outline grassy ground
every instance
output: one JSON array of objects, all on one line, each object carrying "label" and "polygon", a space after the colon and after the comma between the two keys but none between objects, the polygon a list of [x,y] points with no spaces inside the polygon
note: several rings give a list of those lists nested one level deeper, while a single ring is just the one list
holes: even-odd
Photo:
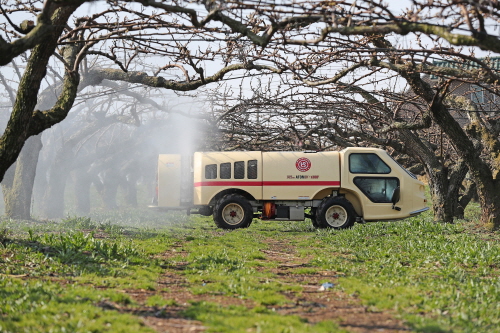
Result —
[{"label": "grassy ground", "polygon": [[[396,331],[439,332],[500,332],[500,250],[498,233],[487,233],[472,222],[463,221],[454,225],[433,224],[430,214],[398,222],[359,224],[348,230],[313,230],[307,222],[264,222],[256,220],[249,228],[230,232],[217,229],[209,218],[168,215],[144,211],[122,211],[96,214],[88,218],[68,218],[60,222],[3,221],[0,225],[0,332],[343,332]],[[325,282],[334,285],[324,291],[319,290]],[[475,215],[474,206],[469,214]]]}]

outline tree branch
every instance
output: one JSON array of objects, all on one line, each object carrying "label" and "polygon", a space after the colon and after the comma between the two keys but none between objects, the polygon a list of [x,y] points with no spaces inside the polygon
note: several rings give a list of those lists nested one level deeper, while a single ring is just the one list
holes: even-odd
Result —
[{"label": "tree branch", "polygon": [[419,32],[440,37],[453,45],[462,46],[476,46],[484,50],[489,50],[495,52],[500,52],[500,45],[499,40],[496,36],[490,35],[484,33],[480,34],[467,35],[452,33],[450,27],[443,26],[424,23],[412,22],[399,22],[397,23],[388,23],[363,26],[364,25],[338,27],[332,26],[325,27],[318,38],[309,40],[299,40],[287,39],[285,43],[302,45],[311,44],[317,44],[325,40],[329,34],[336,33],[347,36],[354,35],[373,35],[371,34],[387,35],[393,33],[404,35],[413,32]]},{"label": "tree branch", "polygon": [[182,82],[167,80],[162,77],[155,76],[151,76],[144,72],[135,72],[129,71],[127,74],[120,70],[111,69],[90,70],[89,75],[96,84],[104,79],[114,81],[125,81],[131,83],[138,83],[146,86],[164,88],[179,91],[189,91],[194,90],[204,85],[222,80],[226,74],[233,71],[240,70],[251,70],[268,71],[279,74],[283,73],[285,71],[270,66],[260,65],[256,65],[252,63],[248,63],[246,64],[236,64],[230,65],[222,69],[214,75],[204,78],[204,80],[192,80],[188,82]]}]

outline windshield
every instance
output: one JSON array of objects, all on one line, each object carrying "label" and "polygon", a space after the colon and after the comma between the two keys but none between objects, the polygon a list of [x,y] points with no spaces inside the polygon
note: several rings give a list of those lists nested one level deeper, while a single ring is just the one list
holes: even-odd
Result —
[{"label": "windshield", "polygon": [[405,168],[397,161],[390,155],[386,152],[385,152],[388,156],[402,168],[406,173],[412,177],[412,178],[417,179],[416,175],[414,175],[414,174],[410,172]]}]

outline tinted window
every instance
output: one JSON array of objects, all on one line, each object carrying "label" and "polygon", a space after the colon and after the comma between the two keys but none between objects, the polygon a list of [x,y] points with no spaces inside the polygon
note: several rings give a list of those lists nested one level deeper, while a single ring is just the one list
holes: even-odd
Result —
[{"label": "tinted window", "polygon": [[374,154],[368,154],[354,153],[349,155],[349,169],[351,173],[358,173],[381,174],[386,174],[391,172],[390,167],[382,161],[378,155]]},{"label": "tinted window", "polygon": [[257,160],[250,160],[248,161],[247,170],[247,175],[248,179],[257,179]]},{"label": "tinted window", "polygon": [[220,178],[223,179],[230,179],[231,177],[231,163],[223,163],[221,164],[220,165]]},{"label": "tinted window", "polygon": [[234,178],[237,179],[244,179],[245,175],[245,162],[243,161],[239,161],[234,163]]},{"label": "tinted window", "polygon": [[394,190],[399,186],[399,180],[396,178],[384,178],[362,177],[355,177],[354,180],[355,185],[372,201],[378,203],[390,203],[391,201]]},{"label": "tinted window", "polygon": [[206,165],[205,170],[205,178],[208,179],[216,179],[217,177],[217,165],[215,164],[209,164],[211,165]]}]

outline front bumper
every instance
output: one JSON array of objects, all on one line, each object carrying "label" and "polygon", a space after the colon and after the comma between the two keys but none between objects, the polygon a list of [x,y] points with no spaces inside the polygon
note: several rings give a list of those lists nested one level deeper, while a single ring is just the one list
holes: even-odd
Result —
[{"label": "front bumper", "polygon": [[429,207],[425,207],[425,208],[415,211],[408,213],[411,215],[409,216],[414,216],[426,211],[430,209]]}]

